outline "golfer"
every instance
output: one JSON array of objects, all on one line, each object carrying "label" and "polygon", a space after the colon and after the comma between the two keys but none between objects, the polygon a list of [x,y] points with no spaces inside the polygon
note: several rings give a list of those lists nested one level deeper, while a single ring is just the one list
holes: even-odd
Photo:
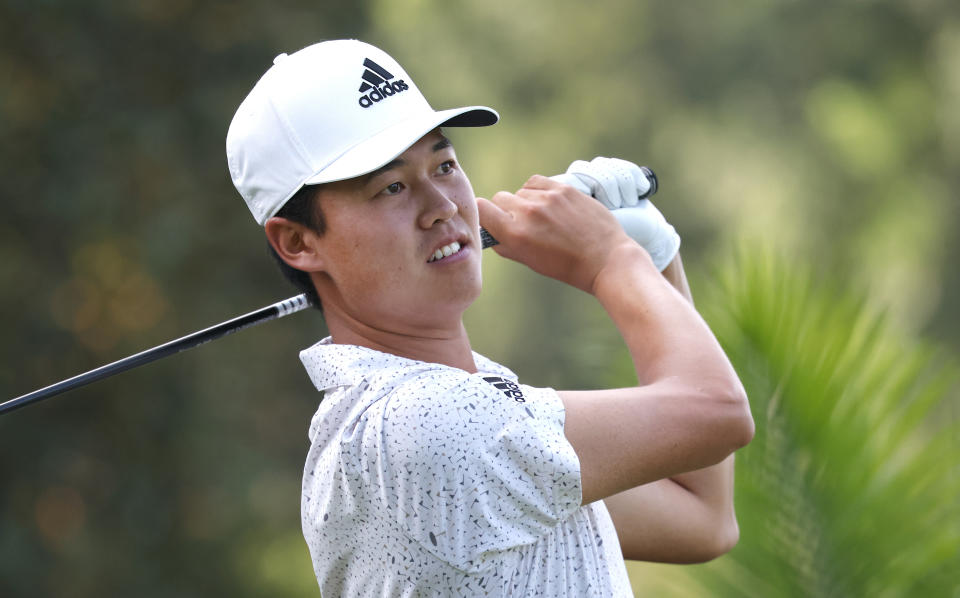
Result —
[{"label": "golfer", "polygon": [[[709,329],[691,305],[678,254],[679,237],[650,203],[637,200],[651,185],[636,166],[621,160],[576,161],[559,180],[533,175],[520,190],[477,199],[444,128],[494,125],[498,113],[481,106],[433,111],[407,72],[385,52],[359,41],[339,39],[279,56],[238,108],[226,138],[230,175],[288,275],[321,305],[330,335],[299,355],[322,398],[309,429],[310,444],[302,485],[302,526],[323,596],[631,596],[624,558],[682,563],[709,560],[729,550],[739,538],[733,506],[732,452],[750,441],[754,427],[742,385]],[[595,296],[617,326],[633,359],[639,383],[631,388],[563,392],[524,385],[510,369],[473,352],[461,316],[481,291],[481,225],[500,242],[495,252]]]}]

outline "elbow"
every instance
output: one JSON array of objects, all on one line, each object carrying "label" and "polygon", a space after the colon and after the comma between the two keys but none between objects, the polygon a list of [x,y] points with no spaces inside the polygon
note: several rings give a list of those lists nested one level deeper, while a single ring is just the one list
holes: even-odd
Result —
[{"label": "elbow", "polygon": [[720,521],[716,521],[711,525],[705,528],[696,542],[696,546],[687,552],[683,557],[672,561],[679,564],[697,564],[709,562],[730,552],[738,544],[740,535],[738,523],[734,514],[730,512],[730,516]]},{"label": "elbow", "polygon": [[739,527],[735,517],[731,516],[729,520],[723,524],[718,525],[712,538],[705,542],[704,549],[697,562],[708,562],[729,553],[739,542]]},{"label": "elbow", "polygon": [[717,456],[719,461],[751,442],[755,433],[755,426],[746,393],[737,379],[735,383],[720,385],[700,395],[707,405],[706,410],[707,418],[703,423],[713,430],[714,448],[718,451]]},{"label": "elbow", "polygon": [[733,406],[731,438],[734,445],[734,450],[742,448],[749,444],[755,436],[755,423],[751,413],[748,397],[741,386],[734,396],[731,401]]},{"label": "elbow", "polygon": [[718,463],[751,442],[755,433],[755,425],[747,396],[739,380],[734,379],[734,383],[727,382],[683,388],[678,395],[683,397],[689,405],[693,405],[694,413],[687,412],[691,424],[703,431],[692,435],[697,446],[701,450],[704,461],[697,464],[700,468]]},{"label": "elbow", "polygon": [[726,523],[718,533],[718,536],[714,545],[714,558],[724,555],[731,551],[738,544],[740,536],[739,527],[735,516],[732,512]]},{"label": "elbow", "polygon": [[697,535],[695,540],[680,550],[665,557],[651,558],[646,554],[641,553],[632,555],[625,550],[625,558],[636,560],[650,560],[674,564],[700,564],[709,562],[727,554],[735,547],[739,540],[739,530],[735,518],[731,523],[712,525]]}]

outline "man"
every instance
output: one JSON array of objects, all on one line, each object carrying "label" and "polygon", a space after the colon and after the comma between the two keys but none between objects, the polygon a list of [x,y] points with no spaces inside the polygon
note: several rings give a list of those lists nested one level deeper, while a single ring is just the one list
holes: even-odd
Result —
[{"label": "man", "polygon": [[[477,199],[441,127],[491,125],[498,115],[483,106],[433,112],[403,68],[381,50],[355,40],[323,42],[277,60],[240,106],[227,137],[227,153],[232,178],[283,264],[305,275],[319,298],[331,336],[300,353],[311,379],[325,395],[309,429],[311,444],[303,480],[302,525],[324,596],[630,596],[623,558],[684,562],[704,561],[727,551],[738,539],[732,500],[732,452],[750,441],[754,427],[740,382],[712,334],[677,288],[686,290],[673,230],[651,206],[629,208],[652,238],[643,240],[664,263],[655,266],[650,252],[628,236],[607,207],[568,184],[535,175],[518,191]],[[497,253],[596,296],[619,329],[635,362],[638,387],[565,393],[522,385],[510,370],[472,352],[461,315],[481,291],[481,224],[500,242]],[[574,163],[562,180],[596,193],[611,207],[637,203],[637,190],[647,182],[629,162]]]}]

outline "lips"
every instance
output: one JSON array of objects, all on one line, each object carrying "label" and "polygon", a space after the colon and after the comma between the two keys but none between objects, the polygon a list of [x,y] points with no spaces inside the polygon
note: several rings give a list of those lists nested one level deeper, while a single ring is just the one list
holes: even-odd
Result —
[{"label": "lips", "polygon": [[455,254],[461,250],[461,243],[454,241],[435,250],[435,251],[427,261],[429,263],[438,261]]}]

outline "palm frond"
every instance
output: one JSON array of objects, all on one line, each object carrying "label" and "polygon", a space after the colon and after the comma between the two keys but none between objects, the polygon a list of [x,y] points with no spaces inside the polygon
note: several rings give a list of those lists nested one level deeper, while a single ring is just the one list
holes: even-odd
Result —
[{"label": "palm frond", "polygon": [[819,281],[796,262],[757,250],[745,251],[716,277],[716,283],[697,302],[737,369],[749,394],[757,427],[754,441],[737,455],[736,501],[741,530],[741,542],[730,554],[709,565],[689,569],[709,596],[954,596],[960,586],[960,450],[958,421],[936,421],[933,417],[956,389],[958,369],[920,341],[898,333],[870,304],[869,298],[842,288],[843,281]]}]

